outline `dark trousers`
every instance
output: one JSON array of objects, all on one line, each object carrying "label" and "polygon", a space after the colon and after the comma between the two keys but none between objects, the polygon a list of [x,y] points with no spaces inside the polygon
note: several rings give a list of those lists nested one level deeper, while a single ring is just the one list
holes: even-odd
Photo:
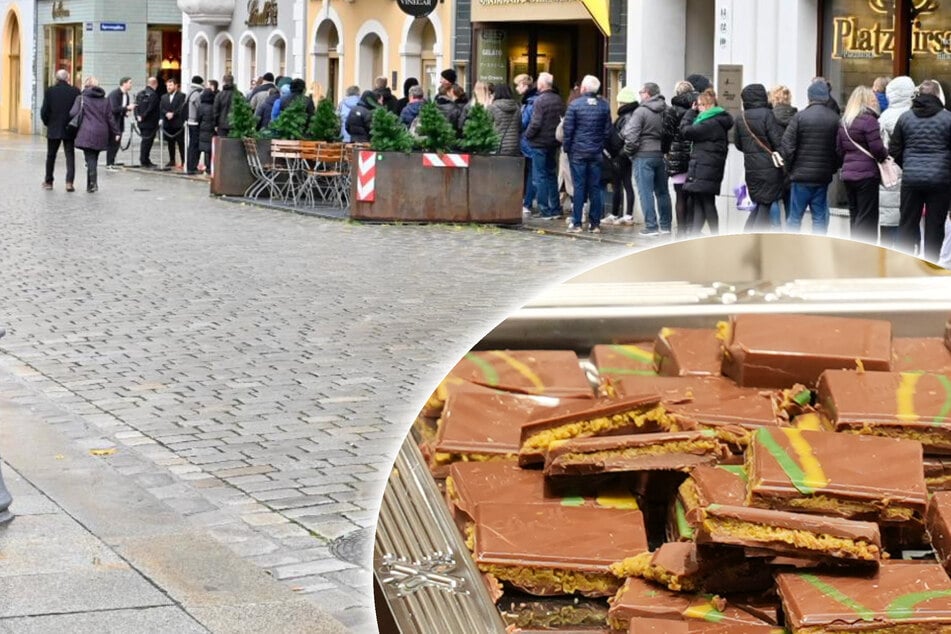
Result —
[{"label": "dark trousers", "polygon": [[944,224],[951,201],[951,191],[945,186],[930,188],[921,188],[902,184],[900,194],[900,216],[896,247],[912,255],[920,243],[920,224],[922,213],[925,208],[924,247],[919,256],[933,262],[937,262],[944,236]]},{"label": "dark trousers", "polygon": [[62,143],[66,159],[66,183],[73,183],[75,175],[75,157],[74,140],[70,139],[48,139],[46,166],[45,182],[51,185],[54,181],[53,174],[56,160],[60,145]]},{"label": "dark trousers", "polygon": [[715,203],[715,194],[697,193],[690,193],[688,200],[689,213],[692,217],[691,235],[695,236],[699,236],[703,228],[704,224],[708,224],[711,235],[718,235],[718,214]]},{"label": "dark trousers", "polygon": [[843,181],[846,189],[850,219],[850,236],[852,240],[875,244],[878,237],[879,209],[879,178],[871,178],[855,181]]},{"label": "dark trousers", "polygon": [[678,233],[681,237],[689,235],[692,224],[692,217],[689,213],[688,204],[689,195],[683,189],[684,183],[674,183],[675,199],[675,211]]},{"label": "dark trousers", "polygon": [[176,162],[176,147],[178,150],[178,154],[181,158],[183,166],[185,163],[185,152],[184,129],[180,129],[176,131],[169,130],[164,132],[164,137],[168,145],[169,157],[169,165],[174,166]]},{"label": "dark trousers", "polygon": [[751,211],[744,226],[744,232],[752,232],[769,231],[771,228],[771,211],[775,203],[760,203],[758,202],[755,209]]},{"label": "dark trousers", "polygon": [[144,130],[140,128],[141,140],[139,161],[141,166],[149,167],[153,165],[150,158],[151,150],[155,139],[156,131],[147,129]]},{"label": "dark trousers", "polygon": [[573,225],[581,228],[584,204],[590,199],[589,212],[589,224],[591,228],[599,227],[602,215],[603,203],[601,183],[601,156],[591,158],[575,159],[570,159],[570,169],[574,188],[573,205]]},{"label": "dark trousers", "polygon": [[106,153],[106,166],[114,165],[116,157],[120,149],[121,144],[121,140],[116,140],[111,134],[110,137]]},{"label": "dark trousers", "polygon": [[199,145],[199,130],[197,125],[187,127],[188,134],[187,155],[185,165],[185,169],[187,173],[197,172],[197,168],[199,161],[200,150]]},{"label": "dark trousers", "polygon": [[86,166],[87,178],[87,191],[95,191],[98,187],[98,163],[100,150],[83,149]]},{"label": "dark trousers", "polygon": [[615,161],[615,167],[612,186],[613,186],[612,209],[612,214],[618,217],[623,197],[625,204],[625,210],[624,215],[633,216],[635,193],[632,178],[632,164],[631,159],[621,154]]}]

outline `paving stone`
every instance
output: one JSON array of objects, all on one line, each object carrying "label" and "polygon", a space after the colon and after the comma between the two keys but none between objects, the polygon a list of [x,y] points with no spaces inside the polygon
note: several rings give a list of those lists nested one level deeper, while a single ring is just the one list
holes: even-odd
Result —
[{"label": "paving stone", "polygon": [[0,632],[12,634],[47,634],[51,632],[68,632],[72,634],[126,634],[130,632],[143,632],[177,634],[198,634],[210,631],[179,609],[172,607],[151,607],[135,609],[114,609],[107,612],[91,612],[67,614],[58,614],[0,619]]}]

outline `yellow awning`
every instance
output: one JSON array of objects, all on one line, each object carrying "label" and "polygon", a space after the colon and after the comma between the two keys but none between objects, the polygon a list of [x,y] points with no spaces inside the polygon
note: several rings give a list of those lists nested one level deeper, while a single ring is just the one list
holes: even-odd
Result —
[{"label": "yellow awning", "polygon": [[609,0],[581,0],[584,6],[591,16],[598,27],[606,37],[611,37]]}]

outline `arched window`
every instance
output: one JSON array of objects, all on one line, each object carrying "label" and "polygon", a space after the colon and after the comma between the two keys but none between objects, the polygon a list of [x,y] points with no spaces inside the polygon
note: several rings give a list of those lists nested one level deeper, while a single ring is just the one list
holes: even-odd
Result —
[{"label": "arched window", "polygon": [[236,79],[238,89],[245,90],[250,86],[250,82],[254,80],[258,77],[257,59],[257,47],[255,38],[250,34],[245,34],[241,40],[241,49],[239,75]]},{"label": "arched window", "polygon": [[375,78],[383,74],[383,43],[379,36],[375,33],[369,33],[364,36],[360,42],[358,54],[360,73],[358,78],[360,87],[364,89],[372,88],[373,84]]},{"label": "arched window", "polygon": [[276,76],[283,76],[287,75],[287,49],[285,40],[282,36],[275,34],[271,40],[270,45],[268,70]]},{"label": "arched window", "polygon": [[209,47],[207,38],[202,33],[194,40],[193,51],[193,74],[197,74],[206,79],[210,78],[209,73]]}]

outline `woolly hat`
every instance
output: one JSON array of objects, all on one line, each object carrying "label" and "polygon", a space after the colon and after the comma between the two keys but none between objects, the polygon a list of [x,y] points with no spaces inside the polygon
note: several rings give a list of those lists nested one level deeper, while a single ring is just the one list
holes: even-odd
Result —
[{"label": "woolly hat", "polygon": [[270,72],[266,72],[263,76],[263,80],[267,82],[273,82],[274,80],[274,75]]},{"label": "woolly hat", "polygon": [[292,81],[292,77],[285,76],[280,79],[277,83],[277,85],[279,88],[286,85],[288,86],[290,85]]},{"label": "woolly hat", "polygon": [[452,84],[456,83],[457,79],[457,74],[455,70],[449,68],[441,71],[441,77],[447,81]]},{"label": "woolly hat", "polygon": [[637,93],[631,84],[621,89],[617,96],[617,102],[620,104],[629,104],[637,101]]},{"label": "woolly hat", "polygon": [[204,79],[200,76],[196,75],[191,78],[191,83],[200,85],[204,84]]},{"label": "woolly hat", "polygon": [[830,97],[830,93],[828,85],[823,81],[819,81],[810,85],[807,92],[808,100],[811,103],[825,103],[829,101]]},{"label": "woolly hat", "polygon": [[705,91],[706,89],[711,87],[711,83],[708,78],[700,74],[692,74],[685,79],[691,84],[696,92],[701,93]]},{"label": "woolly hat", "polygon": [[306,88],[306,82],[301,78],[296,78],[291,81],[290,86],[290,91],[293,93],[303,93]]}]

